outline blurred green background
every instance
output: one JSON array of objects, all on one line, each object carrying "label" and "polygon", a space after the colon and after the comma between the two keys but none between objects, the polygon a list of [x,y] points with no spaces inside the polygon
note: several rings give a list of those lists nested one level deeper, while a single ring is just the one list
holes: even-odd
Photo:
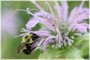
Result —
[{"label": "blurred green background", "polygon": [[[33,2],[27,1],[2,1],[1,4],[1,13],[2,11],[1,16],[2,18],[4,18],[3,17],[5,18],[8,19],[5,17],[4,17],[4,13],[5,15],[5,10],[11,10],[17,13],[14,15],[18,17],[15,18],[19,18],[15,21],[17,22],[12,22],[15,24],[13,25],[17,27],[15,31],[12,32],[17,32],[15,34],[11,33],[6,30],[2,30],[5,29],[3,25],[6,24],[4,25],[8,25],[9,21],[7,21],[7,22],[2,24],[1,27],[2,29],[1,34],[2,32],[1,39],[2,39],[1,42],[1,58],[4,59],[37,59],[42,52],[42,51],[39,50],[39,49],[32,53],[33,54],[27,55],[26,55],[22,53],[18,54],[17,55],[16,50],[19,45],[21,41],[21,37],[15,38],[14,36],[21,34],[20,30],[21,28],[25,28],[25,24],[29,21],[30,18],[32,18],[32,16],[27,14],[26,12],[22,11],[17,11],[17,9],[24,9],[24,10],[28,7],[32,9],[37,9],[32,11],[33,13],[37,11],[38,11],[38,10],[34,4],[31,3]],[[89,43],[88,40],[83,41],[87,43],[85,43],[79,42],[82,43],[83,47],[82,53],[84,53],[81,55],[85,55],[84,58],[88,58],[89,48],[88,50],[89,45],[88,47]],[[79,6],[81,2],[79,1],[68,1],[69,9],[69,14],[70,12],[75,6]],[[42,1],[38,1],[39,4],[45,9],[47,9],[47,6],[43,4],[44,2]],[[88,7],[87,8],[89,7],[89,3],[87,0],[84,5],[84,7]],[[12,30],[14,28],[12,27],[8,27],[8,30]],[[52,2],[49,3],[53,6],[55,4]],[[37,28],[41,27],[39,26],[35,27]],[[1,20],[1,24],[3,20],[3,19],[2,19]],[[8,14],[9,16],[11,15],[9,14]],[[8,13],[7,11],[6,14]],[[46,55],[41,55],[44,56]]]}]

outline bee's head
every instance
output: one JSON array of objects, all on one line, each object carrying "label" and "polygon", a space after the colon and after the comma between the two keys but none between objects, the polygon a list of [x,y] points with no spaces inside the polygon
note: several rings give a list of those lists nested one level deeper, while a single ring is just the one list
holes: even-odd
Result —
[{"label": "bee's head", "polygon": [[30,39],[32,36],[32,34],[28,33],[26,33],[24,37],[26,39]]},{"label": "bee's head", "polygon": [[30,40],[31,38],[32,40],[32,34],[28,33],[26,33],[22,38],[22,42],[25,42]]}]

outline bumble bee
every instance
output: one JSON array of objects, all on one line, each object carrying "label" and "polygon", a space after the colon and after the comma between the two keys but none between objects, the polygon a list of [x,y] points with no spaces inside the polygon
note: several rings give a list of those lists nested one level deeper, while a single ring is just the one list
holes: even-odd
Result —
[{"label": "bumble bee", "polygon": [[34,47],[33,49],[32,45],[36,40],[37,39],[40,37],[36,34],[34,33],[26,33],[22,38],[22,39],[21,43],[17,49],[17,53],[20,53],[21,51],[26,54],[29,55],[27,54],[31,54],[31,52],[36,48]]}]

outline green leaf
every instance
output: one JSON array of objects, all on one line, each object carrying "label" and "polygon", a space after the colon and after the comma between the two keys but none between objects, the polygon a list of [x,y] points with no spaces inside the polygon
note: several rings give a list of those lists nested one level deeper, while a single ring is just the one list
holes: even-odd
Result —
[{"label": "green leaf", "polygon": [[68,47],[62,50],[63,49],[56,49],[50,48],[46,49],[43,53],[39,55],[39,59],[83,59],[80,54],[80,51],[76,48],[73,46],[72,47]]},{"label": "green leaf", "polygon": [[68,47],[70,48],[67,48],[63,54],[66,60],[67,59],[82,59],[81,55],[80,57],[80,52],[77,48],[73,47]]},{"label": "green leaf", "polygon": [[83,41],[83,42],[81,46],[80,53],[82,57],[88,59],[89,57],[89,42],[87,41]]},{"label": "green leaf", "polygon": [[55,59],[59,57],[60,55],[59,51],[57,49],[49,48],[47,49],[43,52],[43,53],[39,55],[39,59]]},{"label": "green leaf", "polygon": [[84,33],[86,34],[80,36],[79,38],[78,36],[78,40],[89,40],[90,33]]}]

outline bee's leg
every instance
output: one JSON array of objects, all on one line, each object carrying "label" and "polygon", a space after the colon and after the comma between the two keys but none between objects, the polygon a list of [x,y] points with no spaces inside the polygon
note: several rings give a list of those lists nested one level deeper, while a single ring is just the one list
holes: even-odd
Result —
[{"label": "bee's leg", "polygon": [[17,51],[17,53],[21,52],[23,49],[24,47],[25,49],[25,44],[27,43],[22,43],[18,46]]}]

